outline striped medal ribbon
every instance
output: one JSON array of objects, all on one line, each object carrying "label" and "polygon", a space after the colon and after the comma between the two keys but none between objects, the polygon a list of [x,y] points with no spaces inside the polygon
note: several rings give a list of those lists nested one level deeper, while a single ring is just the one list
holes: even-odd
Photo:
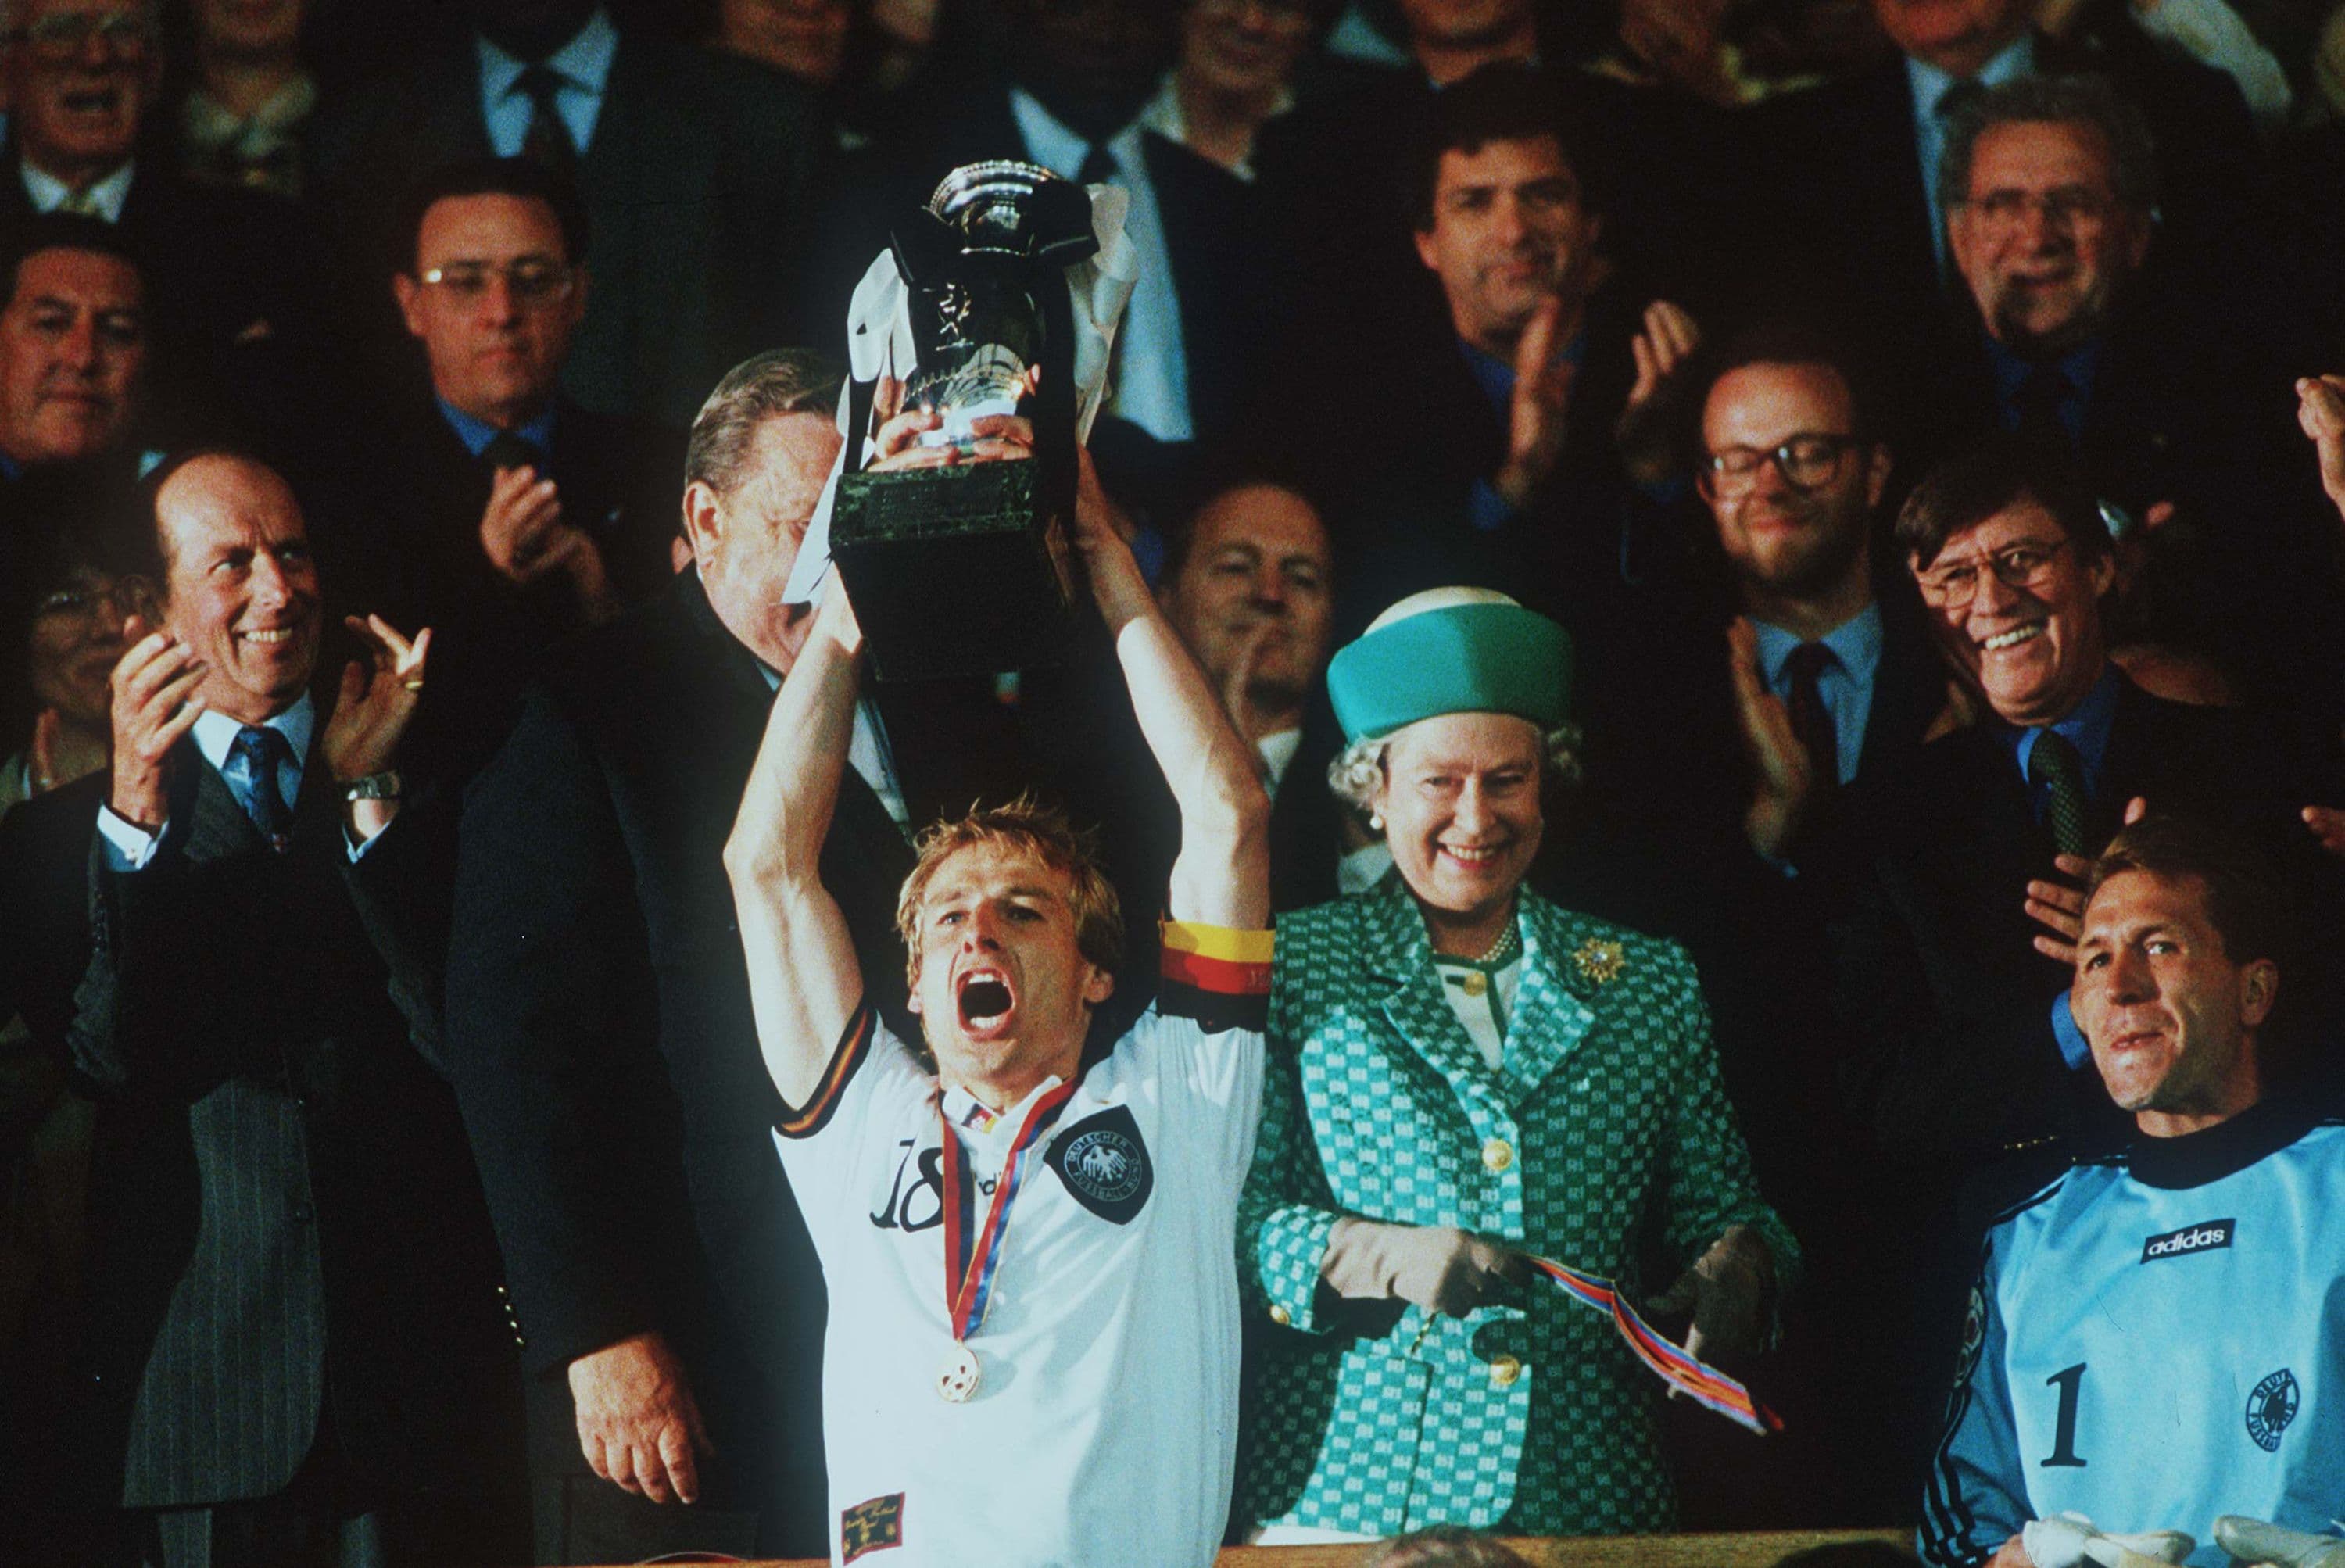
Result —
[{"label": "striped medal ribbon", "polygon": [[939,1104],[945,1187],[945,1294],[955,1349],[936,1378],[938,1392],[947,1402],[962,1403],[975,1395],[981,1379],[981,1365],[967,1340],[981,1323],[996,1281],[1010,1209],[1022,1183],[1028,1152],[1071,1097],[1078,1084],[1069,1080],[1039,1097],[1012,1142],[981,1229],[972,1237],[965,1216],[974,1206],[960,1139]]},{"label": "striped medal ribbon", "polygon": [[1655,1374],[1700,1405],[1761,1435],[1783,1429],[1780,1417],[1755,1400],[1744,1385],[1699,1359],[1653,1329],[1628,1301],[1612,1281],[1538,1256],[1526,1255],[1529,1263],[1556,1284],[1564,1295],[1595,1310],[1607,1314],[1633,1353]]}]

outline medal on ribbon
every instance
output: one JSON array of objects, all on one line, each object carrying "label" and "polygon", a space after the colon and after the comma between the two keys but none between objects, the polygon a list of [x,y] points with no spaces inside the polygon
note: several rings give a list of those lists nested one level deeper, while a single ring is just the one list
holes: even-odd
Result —
[{"label": "medal on ribbon", "polygon": [[1028,1153],[1072,1095],[1077,1084],[1071,1081],[1054,1087],[1037,1100],[1013,1139],[981,1227],[972,1235],[969,1222],[975,1208],[960,1139],[939,1106],[945,1200],[945,1296],[955,1346],[936,1376],[936,1390],[946,1402],[963,1403],[974,1397],[982,1382],[982,1363],[968,1341],[982,1323],[996,1284],[1010,1209],[1022,1185]]}]

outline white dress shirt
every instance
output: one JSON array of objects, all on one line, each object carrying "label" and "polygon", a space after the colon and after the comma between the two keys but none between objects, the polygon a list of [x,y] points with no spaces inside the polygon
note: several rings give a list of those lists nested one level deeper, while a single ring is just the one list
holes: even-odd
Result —
[{"label": "white dress shirt", "polygon": [[[1163,442],[1185,442],[1193,437],[1189,387],[1180,308],[1167,241],[1147,169],[1141,121],[1136,119],[1101,144],[1118,166],[1113,182],[1130,195],[1123,232],[1138,252],[1141,273],[1122,318],[1113,358],[1115,374],[1106,409]],[[1061,121],[1023,88],[1010,89],[1011,108],[1030,160],[1071,179],[1077,176],[1093,143]]]},{"label": "white dress shirt", "polygon": [[[1932,216],[1932,239],[1942,278],[1947,275],[1950,264],[1945,235],[1945,213],[1938,199],[1938,170],[1945,145],[1945,126],[1937,107],[1945,94],[1964,80],[1909,56],[1904,60],[1912,97],[1916,151],[1921,164],[1925,198]],[[2035,74],[2033,33],[2024,33],[1969,79],[1986,88]]]},{"label": "white dress shirt", "polygon": [[[127,160],[117,170],[86,188],[85,199],[89,214],[109,224],[119,223],[133,178],[136,160]],[[20,180],[35,210],[46,214],[65,207],[75,198],[74,188],[20,158]]]}]

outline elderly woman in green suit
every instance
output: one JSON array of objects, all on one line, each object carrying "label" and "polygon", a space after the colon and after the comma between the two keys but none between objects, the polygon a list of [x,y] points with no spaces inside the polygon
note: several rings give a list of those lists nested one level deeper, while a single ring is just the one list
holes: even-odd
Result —
[{"label": "elderly woman in green suit", "polygon": [[1396,868],[1372,892],[1281,918],[1274,971],[1271,1067],[1255,1158],[1240,1212],[1240,1268],[1269,1324],[1241,1466],[1240,1505],[1265,1543],[1381,1537],[1446,1522],[1532,1535],[1666,1530],[1675,1512],[1655,1416],[1666,1389],[1633,1358],[1610,1322],[1525,1268],[1526,1252],[1616,1279],[1633,1301],[1648,1302],[1646,1265],[1668,1268],[1650,1315],[1690,1312],[1690,1349],[1729,1363],[1759,1349],[1798,1261],[1795,1242],[1754,1189],[1745,1147],[1724,1095],[1697,975],[1680,947],[1558,908],[1521,885],[1541,839],[1546,788],[1568,773],[1569,646],[1561,627],[1494,593],[1441,588],[1398,603],[1332,661],[1329,685],[1348,741],[1330,778],[1386,837]]}]

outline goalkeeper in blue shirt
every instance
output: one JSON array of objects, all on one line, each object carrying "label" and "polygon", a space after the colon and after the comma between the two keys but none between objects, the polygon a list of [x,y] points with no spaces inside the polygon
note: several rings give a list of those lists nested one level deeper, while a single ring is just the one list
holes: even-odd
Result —
[{"label": "goalkeeper in blue shirt", "polygon": [[2268,1094],[2268,1040],[2290,932],[2283,891],[2250,847],[2209,829],[2153,815],[2126,829],[2095,864],[2084,894],[2071,1004],[2107,1091],[2136,1125],[2124,1148],[2076,1160],[1995,1217],[1986,1233],[1944,1434],[1934,1454],[1917,1544],[1930,1564],[2050,1568],[2147,1560],[2224,1567],[2215,1521],[2234,1514],[2323,1534],[2345,1501],[2345,1123]]}]

